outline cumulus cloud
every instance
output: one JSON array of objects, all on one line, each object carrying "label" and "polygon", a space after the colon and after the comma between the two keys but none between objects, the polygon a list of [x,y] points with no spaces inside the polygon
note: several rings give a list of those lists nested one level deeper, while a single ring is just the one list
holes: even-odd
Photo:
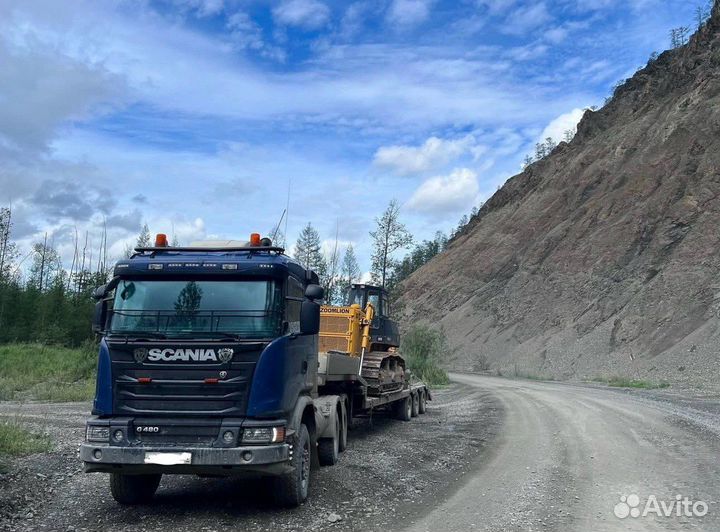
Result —
[{"label": "cumulus cloud", "polygon": [[540,142],[549,137],[553,139],[557,143],[565,139],[565,132],[570,131],[574,136],[577,126],[585,111],[579,108],[576,108],[569,112],[559,116],[550,122],[544,129],[539,139]]},{"label": "cumulus cloud", "polygon": [[387,16],[390,23],[405,26],[413,26],[424,22],[429,16],[432,0],[394,0],[389,9]]},{"label": "cumulus cloud", "polygon": [[273,17],[276,23],[287,26],[295,26],[310,30],[317,29],[327,24],[330,16],[330,11],[327,5],[317,0],[286,0],[273,9]]},{"label": "cumulus cloud", "polygon": [[477,144],[473,135],[468,135],[462,138],[446,140],[434,136],[429,138],[420,146],[413,146],[395,145],[380,147],[374,155],[373,163],[378,167],[387,169],[401,176],[409,176],[416,175],[439,169],[467,153],[471,153],[475,159],[483,152],[485,148]]},{"label": "cumulus cloud", "polygon": [[76,182],[53,180],[45,180],[41,184],[30,201],[35,207],[39,207],[48,220],[55,221],[62,219],[68,219],[78,221],[87,221],[97,212],[108,215],[117,203],[109,190],[82,185]]},{"label": "cumulus cloud", "polygon": [[131,211],[123,214],[116,214],[107,218],[106,221],[108,227],[123,229],[130,232],[139,232],[142,226],[142,213],[137,208]]},{"label": "cumulus cloud", "polygon": [[33,48],[11,46],[0,37],[0,102],[4,102],[0,107],[0,146],[22,150],[44,150],[59,126],[68,120],[82,120],[90,117],[100,104],[118,100],[124,91],[124,81],[118,76],[110,73],[103,66],[84,63],[73,59],[51,48],[36,44]]},{"label": "cumulus cloud", "polygon": [[452,171],[449,175],[432,177],[421,184],[411,197],[407,204],[409,210],[439,218],[456,214],[467,209],[474,203],[479,192],[479,186],[476,173],[468,168],[459,168]]}]

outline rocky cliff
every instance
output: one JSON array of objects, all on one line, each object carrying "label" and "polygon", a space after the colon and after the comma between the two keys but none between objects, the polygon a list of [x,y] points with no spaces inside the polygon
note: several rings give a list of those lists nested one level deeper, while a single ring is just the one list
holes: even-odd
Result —
[{"label": "rocky cliff", "polygon": [[559,378],[604,378],[620,376],[720,388],[720,5],[717,1],[711,19],[684,47],[665,52],[622,85],[608,104],[596,112],[587,111],[572,142],[559,145],[550,155],[512,178],[491,198],[446,252],[436,257],[406,281],[401,301],[402,321],[428,320],[443,326],[455,351],[449,362],[453,368]]}]

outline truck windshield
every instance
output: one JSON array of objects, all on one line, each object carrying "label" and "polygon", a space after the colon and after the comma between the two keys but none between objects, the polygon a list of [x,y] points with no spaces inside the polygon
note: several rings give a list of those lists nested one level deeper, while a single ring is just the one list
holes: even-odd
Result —
[{"label": "truck windshield", "polygon": [[171,336],[204,335],[209,336],[219,333],[233,334],[245,338],[268,338],[277,336],[282,318],[280,284],[269,280],[236,281],[178,280],[122,280],[116,288],[109,332],[119,334],[156,332]]}]

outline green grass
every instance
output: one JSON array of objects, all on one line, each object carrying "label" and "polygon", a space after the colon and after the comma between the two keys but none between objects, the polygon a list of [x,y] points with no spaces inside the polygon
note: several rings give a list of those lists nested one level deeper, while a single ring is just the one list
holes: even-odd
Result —
[{"label": "green grass", "polygon": [[0,400],[16,400],[32,399],[57,402],[90,400],[93,396],[97,351],[95,347],[90,345],[76,349],[38,344],[0,344]]},{"label": "green grass", "polygon": [[49,437],[31,432],[23,427],[17,421],[0,421],[0,472],[7,470],[7,461],[9,457],[14,457],[23,456],[35,453],[48,452],[51,447],[51,442]]},{"label": "green grass", "polygon": [[403,336],[400,351],[412,373],[429,385],[448,385],[449,377],[447,373],[440,365],[442,360],[447,360],[450,350],[443,331],[420,325],[415,325]]},{"label": "green grass", "polygon": [[612,387],[632,388],[641,389],[662,389],[667,388],[671,385],[666,381],[655,382],[637,379],[633,379],[618,377],[612,377],[608,379],[602,378],[596,378],[592,380],[595,382],[600,382]]}]

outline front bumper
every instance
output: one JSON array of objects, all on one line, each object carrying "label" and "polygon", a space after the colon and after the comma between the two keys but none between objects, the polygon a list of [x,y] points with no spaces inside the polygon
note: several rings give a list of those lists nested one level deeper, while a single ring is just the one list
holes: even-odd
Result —
[{"label": "front bumper", "polygon": [[[248,473],[281,474],[289,469],[290,445],[286,443],[225,448],[191,447],[172,447],[118,446],[102,443],[86,442],[80,445],[80,459],[84,462],[84,472],[158,473],[229,475]],[[166,452],[170,453],[187,452],[191,453],[191,464],[166,466],[145,463],[146,452]]]}]

